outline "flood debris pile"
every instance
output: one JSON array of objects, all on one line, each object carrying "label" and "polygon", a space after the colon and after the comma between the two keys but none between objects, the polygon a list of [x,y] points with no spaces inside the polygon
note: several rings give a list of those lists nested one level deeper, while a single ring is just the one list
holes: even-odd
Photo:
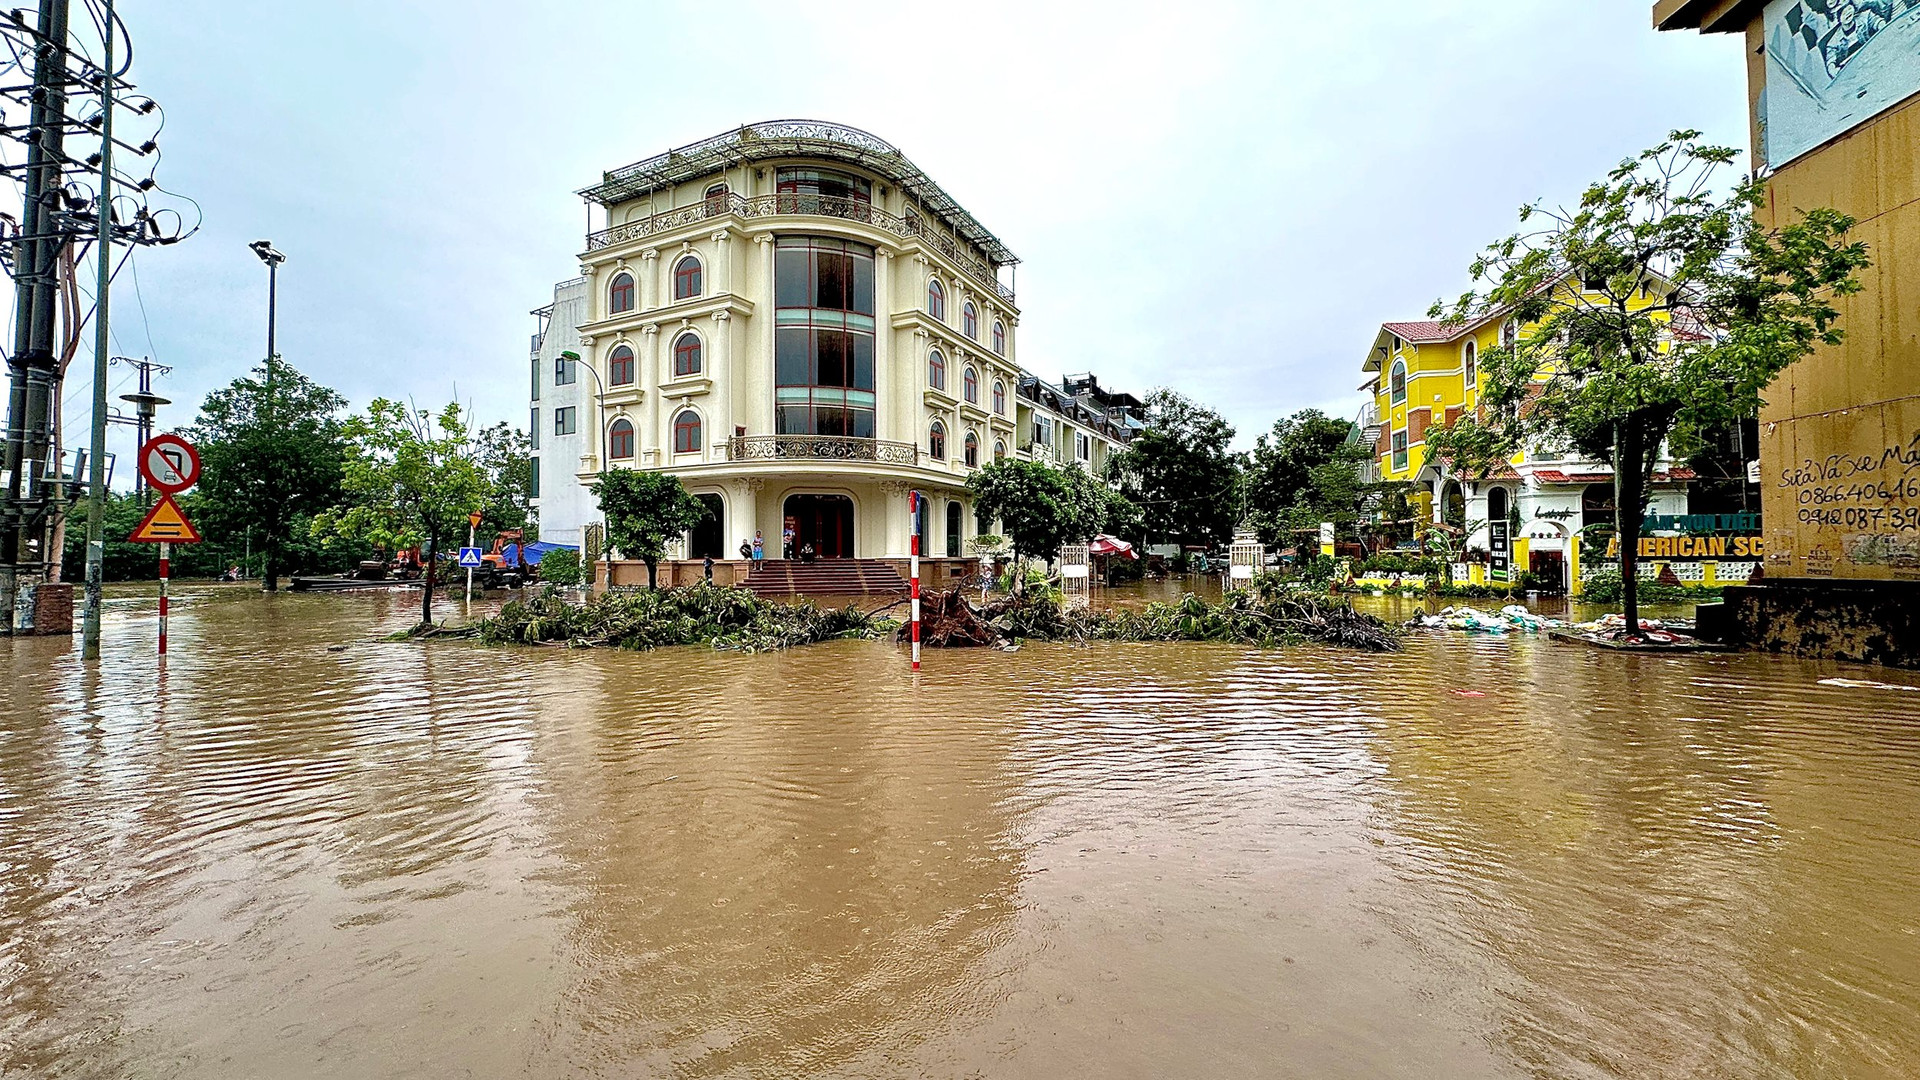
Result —
[{"label": "flood debris pile", "polygon": [[1416,614],[1407,624],[1408,629],[1445,629],[1498,634],[1512,632],[1537,633],[1566,626],[1562,621],[1540,616],[1519,605],[1508,605],[1497,612],[1488,612],[1468,606],[1446,607],[1436,614]]},{"label": "flood debris pile", "polygon": [[1115,641],[1138,642],[1189,641],[1234,643],[1269,647],[1309,640],[1379,652],[1399,651],[1402,642],[1394,628],[1372,616],[1354,611],[1351,607],[1312,596],[1232,592],[1216,604],[1189,594],[1177,603],[1151,603],[1140,609],[1103,610],[1067,608],[1050,592],[1034,591],[998,599],[977,610],[957,589],[923,599],[922,641],[932,647],[1003,645],[1021,641]]},{"label": "flood debris pile", "polygon": [[[1618,614],[1608,614],[1589,622],[1572,623],[1539,615],[1519,605],[1509,605],[1495,613],[1466,606],[1447,607],[1435,614],[1416,614],[1405,624],[1408,630],[1451,630],[1486,634],[1535,633],[1561,631],[1606,641],[1622,640],[1629,637],[1624,617]],[[1685,620],[1642,619],[1640,640],[1668,644],[1691,641],[1692,622]]]},{"label": "flood debris pile", "polygon": [[473,623],[464,633],[489,643],[560,644],[578,647],[607,646],[639,650],[678,645],[706,645],[717,649],[762,652],[845,638],[876,638],[893,623],[855,608],[824,609],[808,604],[782,604],[764,600],[747,591],[704,584],[657,590],[615,591],[575,604],[552,589],[535,598],[507,603],[496,616]]}]

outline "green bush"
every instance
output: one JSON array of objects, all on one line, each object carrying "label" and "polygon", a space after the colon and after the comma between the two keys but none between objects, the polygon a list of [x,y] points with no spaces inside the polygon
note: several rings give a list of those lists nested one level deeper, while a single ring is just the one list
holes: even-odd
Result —
[{"label": "green bush", "polygon": [[582,572],[582,563],[579,551],[564,548],[550,551],[543,556],[537,567],[538,575],[541,581],[558,586],[574,586],[580,583]]},{"label": "green bush", "polygon": [[[1642,580],[1638,590],[1638,600],[1643,603],[1676,603],[1715,599],[1722,595],[1719,586],[1707,587],[1673,586]],[[1609,569],[1586,575],[1583,579],[1579,602],[1610,605],[1621,603],[1624,598],[1624,585],[1618,569]]]}]

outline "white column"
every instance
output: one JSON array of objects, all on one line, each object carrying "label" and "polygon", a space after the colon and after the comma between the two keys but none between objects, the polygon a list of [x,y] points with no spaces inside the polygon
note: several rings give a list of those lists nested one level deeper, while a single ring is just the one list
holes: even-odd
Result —
[{"label": "white column", "polygon": [[1432,482],[1432,497],[1431,520],[1437,524],[1444,522],[1444,498],[1445,480],[1444,476],[1437,476]]},{"label": "white column", "polygon": [[713,286],[712,293],[734,293],[731,271],[732,264],[730,249],[731,232],[723,229],[711,234],[710,239],[714,245],[713,264]]},{"label": "white column", "polygon": [[638,380],[644,395],[641,427],[644,432],[637,441],[638,462],[642,465],[664,463],[665,457],[661,430],[659,328],[658,324],[647,324],[642,329],[641,355],[637,359],[640,375]]},{"label": "white column", "polygon": [[[753,321],[750,316],[749,321],[760,350],[758,354],[748,358],[759,367],[746,375],[747,385],[766,388],[757,401],[748,402],[739,413],[739,422],[747,426],[751,434],[770,434],[774,432],[775,359],[777,344],[777,329],[774,318],[768,317]],[[770,298],[774,295],[777,266],[775,237],[766,233],[755,234],[755,242],[764,253],[761,258],[765,295]]]},{"label": "white column", "polygon": [[898,419],[887,415],[895,409],[896,387],[904,383],[911,385],[910,373],[896,372],[892,345],[896,331],[891,327],[892,302],[892,252],[879,247],[876,251],[875,276],[876,319],[875,342],[875,395],[876,403],[875,434],[877,438],[885,440]]},{"label": "white column", "polygon": [[639,308],[644,311],[654,309],[659,303],[660,291],[658,279],[659,270],[658,249],[648,247],[641,252],[641,269],[637,272],[640,288]]},{"label": "white column", "polygon": [[732,315],[728,310],[713,312],[713,328],[710,335],[713,355],[704,366],[703,373],[714,382],[712,390],[707,396],[707,429],[703,443],[703,457],[707,460],[722,460],[725,454],[714,454],[716,443],[732,436],[733,416],[741,414],[740,404],[733,397],[736,387],[747,385],[747,380],[735,379],[731,367],[731,339]]}]

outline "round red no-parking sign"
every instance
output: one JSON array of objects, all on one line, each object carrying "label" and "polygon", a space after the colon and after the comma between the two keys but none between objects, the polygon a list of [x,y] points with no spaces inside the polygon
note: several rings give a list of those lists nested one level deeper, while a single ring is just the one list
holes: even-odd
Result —
[{"label": "round red no-parking sign", "polygon": [[140,455],[140,472],[152,488],[165,494],[174,494],[193,486],[199,476],[201,464],[197,451],[189,442],[177,435],[168,433],[155,436],[147,441]]}]

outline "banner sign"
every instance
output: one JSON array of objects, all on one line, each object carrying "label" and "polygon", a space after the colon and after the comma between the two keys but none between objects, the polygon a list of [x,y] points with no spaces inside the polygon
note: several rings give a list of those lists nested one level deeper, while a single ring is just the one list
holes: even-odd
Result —
[{"label": "banner sign", "polygon": [[[1725,536],[1641,537],[1638,544],[1639,558],[1646,559],[1712,560],[1717,559],[1760,559],[1765,549],[1760,535]],[[1617,558],[1619,554],[1618,535],[1609,540],[1606,558]]]},{"label": "banner sign", "polygon": [[1763,24],[1766,77],[1758,108],[1765,164],[1777,168],[1876,116],[1920,89],[1920,4],[1909,0],[1772,0],[1764,9]]}]

